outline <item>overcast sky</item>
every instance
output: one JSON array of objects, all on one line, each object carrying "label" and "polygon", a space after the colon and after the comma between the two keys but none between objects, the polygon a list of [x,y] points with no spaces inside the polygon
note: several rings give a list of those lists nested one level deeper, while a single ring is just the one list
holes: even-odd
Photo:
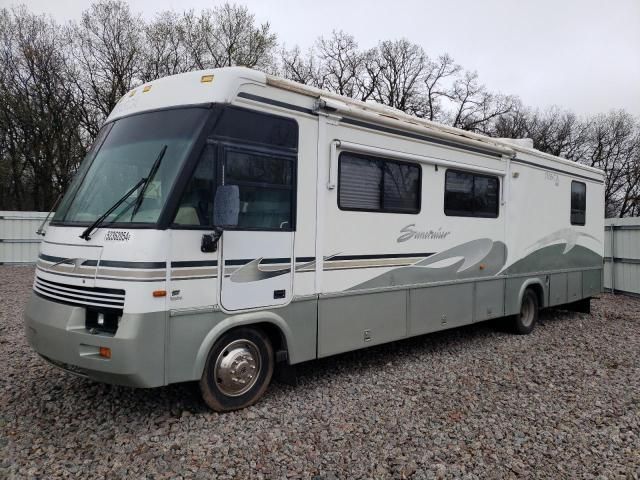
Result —
[{"label": "overcast sky", "polygon": [[[354,35],[361,47],[369,48],[382,40],[404,37],[421,45],[431,57],[447,52],[466,68],[478,71],[481,80],[492,90],[519,95],[527,105],[544,108],[555,104],[584,115],[622,108],[640,117],[640,0],[460,0],[447,2],[427,0],[237,0],[249,8],[260,22],[269,22],[281,41],[289,47],[297,44],[304,48],[311,46],[317,37],[341,29]],[[168,9],[179,11],[192,8],[198,10],[222,3],[218,0],[128,0],[132,8],[151,19],[157,11]],[[59,21],[79,18],[80,12],[90,4],[90,0],[25,0],[31,11],[49,13]],[[15,5],[16,0],[0,0],[0,5]]]}]

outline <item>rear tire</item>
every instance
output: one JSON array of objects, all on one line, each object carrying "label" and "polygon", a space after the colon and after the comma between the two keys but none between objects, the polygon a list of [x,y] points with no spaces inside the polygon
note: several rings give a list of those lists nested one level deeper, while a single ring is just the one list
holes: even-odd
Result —
[{"label": "rear tire", "polygon": [[525,290],[522,299],[520,312],[513,317],[512,326],[514,333],[524,335],[532,332],[538,320],[539,302],[536,293],[531,289],[529,288]]},{"label": "rear tire", "polygon": [[267,336],[261,331],[257,329],[243,327],[227,332],[215,343],[208,356],[200,383],[200,387],[203,399],[210,408],[218,412],[225,412],[244,408],[253,404],[264,394],[272,378],[274,367],[274,356],[272,346]]}]

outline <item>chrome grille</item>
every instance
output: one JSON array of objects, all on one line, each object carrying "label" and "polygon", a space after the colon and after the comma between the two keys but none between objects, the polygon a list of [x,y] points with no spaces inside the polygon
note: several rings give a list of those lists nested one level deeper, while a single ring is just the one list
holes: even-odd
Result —
[{"label": "chrome grille", "polygon": [[87,307],[104,308],[118,310],[122,310],[124,306],[125,295],[125,291],[120,289],[113,289],[97,287],[88,287],[65,284],[43,279],[36,276],[34,287],[34,291],[39,295],[50,300],[66,304],[83,306]]}]

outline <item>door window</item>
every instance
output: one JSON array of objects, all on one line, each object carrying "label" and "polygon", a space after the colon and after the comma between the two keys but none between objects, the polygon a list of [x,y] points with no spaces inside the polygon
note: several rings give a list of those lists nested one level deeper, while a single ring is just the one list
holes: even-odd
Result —
[{"label": "door window", "polygon": [[223,184],[228,185],[238,185],[240,197],[240,208],[237,229],[290,231],[294,229],[294,186],[293,182],[295,162],[295,157],[290,155],[238,149],[232,147],[225,149],[224,173]]},{"label": "door window", "polygon": [[295,204],[296,166],[298,139],[298,124],[292,119],[227,105],[222,111],[218,120],[209,135],[194,172],[191,176],[183,193],[173,223],[180,226],[208,228],[213,227],[213,212],[216,185],[237,185],[240,197],[240,211],[236,230],[292,231],[295,227]]},{"label": "door window", "polygon": [[182,197],[174,219],[174,225],[185,226],[195,226],[208,227],[212,226],[213,212],[213,206],[215,179],[215,145],[208,144],[204,147],[195,170],[187,185]]}]

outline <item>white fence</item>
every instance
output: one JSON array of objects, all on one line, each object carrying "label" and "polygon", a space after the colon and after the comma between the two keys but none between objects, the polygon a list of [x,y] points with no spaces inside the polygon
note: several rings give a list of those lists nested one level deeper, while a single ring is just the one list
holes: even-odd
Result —
[{"label": "white fence", "polygon": [[42,238],[35,233],[47,215],[47,212],[28,212],[0,211],[0,264],[12,264],[35,263],[37,258],[39,243]]},{"label": "white fence", "polygon": [[636,295],[640,295],[640,217],[632,218],[614,218],[605,220],[605,252],[604,275],[604,286],[606,290]]}]

